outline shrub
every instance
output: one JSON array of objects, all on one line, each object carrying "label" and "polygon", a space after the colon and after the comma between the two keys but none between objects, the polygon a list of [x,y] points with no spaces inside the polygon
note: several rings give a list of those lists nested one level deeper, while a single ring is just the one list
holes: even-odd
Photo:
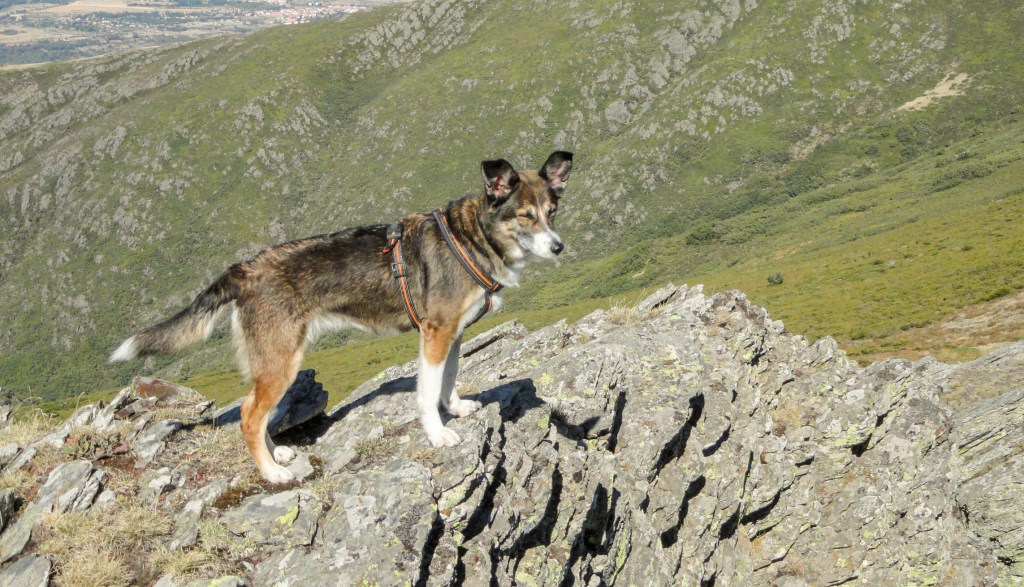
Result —
[{"label": "shrub", "polygon": [[784,281],[784,276],[782,272],[779,272],[771,274],[766,278],[770,286],[781,285]]}]

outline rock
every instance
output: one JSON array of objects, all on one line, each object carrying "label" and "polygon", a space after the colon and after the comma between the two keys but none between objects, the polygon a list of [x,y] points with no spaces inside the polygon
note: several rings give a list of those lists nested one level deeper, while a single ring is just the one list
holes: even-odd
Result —
[{"label": "rock", "polygon": [[110,489],[105,489],[97,496],[93,504],[93,509],[98,509],[102,510],[110,507],[116,503],[117,497],[116,493]]},{"label": "rock", "polygon": [[63,446],[70,434],[70,427],[62,427],[44,436],[32,444],[30,448],[40,448],[47,447],[55,449],[59,449]]},{"label": "rock", "polygon": [[5,467],[13,461],[20,451],[20,447],[16,443],[11,443],[1,446],[0,447],[0,471],[3,471]]},{"label": "rock", "polygon": [[131,443],[132,449],[136,456],[136,466],[141,467],[149,464],[158,455],[163,451],[166,445],[165,441],[172,434],[181,429],[184,425],[181,421],[172,419],[159,421],[152,424],[150,419],[140,420],[135,438]]},{"label": "rock", "polygon": [[300,482],[305,480],[314,475],[315,469],[308,454],[299,452],[296,456],[286,467],[293,475],[295,481]]},{"label": "rock", "polygon": [[211,579],[202,579],[193,581],[187,584],[187,587],[247,587],[246,583],[242,578],[232,575]]},{"label": "rock", "polygon": [[13,415],[14,408],[9,405],[0,405],[0,428],[6,427],[9,423]]},{"label": "rock", "polygon": [[11,488],[2,488],[0,491],[0,532],[1,534],[13,518],[17,510],[19,504],[18,499]]},{"label": "rock", "polygon": [[20,555],[28,544],[33,528],[43,512],[32,507],[24,509],[22,513],[0,536],[0,565]]},{"label": "rock", "polygon": [[[482,404],[477,412],[465,418],[443,417],[463,441],[454,447],[431,449],[417,419],[415,362],[389,368],[355,390],[343,404],[305,430],[317,440],[288,465],[303,485],[254,491],[251,469],[219,472],[234,477],[229,500],[227,479],[207,480],[211,467],[188,458],[141,473],[138,496],[177,516],[167,548],[188,549],[197,542],[200,519],[213,518],[245,544],[246,560],[233,561],[246,577],[223,577],[227,584],[319,585],[400,584],[433,585],[840,585],[1011,585],[1024,578],[1024,464],[1024,388],[1015,369],[1024,363],[1024,345],[1013,345],[966,365],[888,360],[861,369],[829,337],[808,344],[736,291],[707,296],[699,288],[669,287],[658,290],[635,308],[594,312],[572,325],[562,321],[531,333],[512,321],[462,344],[459,393]],[[84,460],[56,467],[34,502],[27,504],[0,537],[0,563],[20,556],[39,517],[52,509],[98,508],[102,474]],[[195,434],[176,421],[155,422],[153,412],[142,412],[132,444],[135,453],[153,460],[171,433]],[[137,404],[158,401],[152,398],[94,412],[92,426]],[[972,392],[993,398],[982,403],[965,401]],[[176,585],[169,576],[156,584]]]},{"label": "rock", "polygon": [[163,467],[159,469],[149,469],[143,472],[140,476],[137,483],[139,500],[152,506],[156,506],[159,498],[175,489],[181,481],[181,479],[175,479],[169,467]]},{"label": "rock", "polygon": [[199,522],[206,507],[219,498],[227,489],[227,481],[220,479],[209,484],[198,491],[196,497],[188,501],[175,521],[174,535],[168,543],[168,548],[172,550],[191,547],[197,541],[199,529]]},{"label": "rock", "polygon": [[[1024,483],[1024,463],[1020,456],[1024,446],[1024,386],[1014,391],[997,397],[960,416],[955,424],[961,483],[955,493],[956,501],[971,530],[992,545],[998,558],[1008,568],[1008,573],[1015,577],[1024,577],[1024,511],[1021,488]],[[974,371],[977,365],[968,364],[962,368]],[[1024,352],[1016,360],[1024,358]]]},{"label": "rock", "polygon": [[89,461],[80,460],[61,464],[54,468],[32,502],[25,507],[15,523],[0,536],[0,564],[12,559],[20,554],[28,544],[32,531],[41,517],[49,512],[85,511],[91,507],[106,478],[106,472],[95,469]]},{"label": "rock", "polygon": [[246,581],[237,576],[232,575],[216,578],[196,579],[186,584],[174,581],[173,577],[169,576],[162,576],[152,587],[180,587],[183,585],[186,587],[247,587]]},{"label": "rock", "polygon": [[263,545],[287,545],[291,547],[307,546],[311,544],[322,508],[320,502],[309,490],[297,489],[269,495],[259,494],[247,498],[237,507],[224,514],[219,521],[232,533]]},{"label": "rock", "polygon": [[29,555],[15,562],[0,573],[0,587],[46,587],[49,583],[52,564],[49,558],[33,555]]},{"label": "rock", "polygon": [[[328,397],[321,384],[315,381],[315,370],[308,369],[299,372],[294,381],[270,416],[268,428],[271,435],[276,435],[310,420],[324,413]],[[218,410],[214,415],[214,424],[219,426],[240,421],[243,398],[239,399]]]},{"label": "rock", "polygon": [[109,404],[101,408],[94,418],[92,423],[92,427],[102,432],[110,431],[114,428],[118,412],[127,406],[131,401],[131,388],[124,388],[113,398]]},{"label": "rock", "polygon": [[46,482],[40,489],[32,503],[32,507],[47,511],[83,511],[89,509],[101,489],[107,473],[99,469],[95,469],[89,461],[79,460],[59,465],[50,473]]},{"label": "rock", "polygon": [[162,403],[182,403],[195,404],[202,403],[206,398],[192,389],[167,381],[148,377],[136,376],[133,380],[130,388],[134,396],[141,399],[152,398]]},{"label": "rock", "polygon": [[[350,581],[444,584],[552,585],[655,584],[815,585],[844,583],[976,585],[1018,575],[1020,497],[1011,494],[1024,480],[1012,457],[1016,440],[975,460],[962,461],[961,425],[939,398],[957,369],[932,362],[887,361],[861,369],[828,338],[809,345],[735,291],[706,297],[700,288],[667,288],[657,291],[621,321],[597,311],[574,325],[559,323],[535,332],[498,336],[493,330],[464,345],[458,386],[484,405],[475,415],[446,422],[464,441],[450,449],[430,449],[418,424],[413,396],[415,363],[393,368],[359,388],[329,416],[331,424],[313,448],[338,490],[316,541],[306,550],[277,550],[259,564],[254,577],[259,584],[317,584],[342,574]],[[993,542],[973,520],[996,505],[959,493],[974,483],[998,489],[991,496],[1005,508],[990,532],[1007,543]],[[1024,400],[1007,396],[988,420],[1019,431],[1016,415]],[[979,425],[976,437],[996,439],[1006,434]],[[963,476],[967,463],[978,477]],[[997,468],[983,466],[998,456]]]},{"label": "rock", "polygon": [[36,448],[32,447],[28,447],[21,451],[9,462],[3,472],[10,474],[18,471],[28,464],[33,459],[37,452]]}]

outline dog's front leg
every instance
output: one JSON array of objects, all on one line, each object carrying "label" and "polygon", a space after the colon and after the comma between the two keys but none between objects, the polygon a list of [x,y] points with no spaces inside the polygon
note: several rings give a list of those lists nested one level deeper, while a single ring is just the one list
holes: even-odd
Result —
[{"label": "dog's front leg", "polygon": [[468,416],[478,410],[482,405],[479,401],[461,399],[456,390],[456,380],[460,356],[461,334],[454,339],[445,362],[440,399],[441,403],[450,414],[457,417],[463,417]]},{"label": "dog's front leg", "polygon": [[420,350],[418,363],[417,392],[417,401],[421,423],[430,443],[436,447],[457,445],[461,440],[457,433],[443,425],[439,412],[439,404],[443,395],[451,392],[445,388],[448,360],[453,355],[456,365],[451,374],[451,383],[453,387],[457,370],[458,346],[454,328],[444,325],[438,325],[429,320],[424,320],[421,324]]}]

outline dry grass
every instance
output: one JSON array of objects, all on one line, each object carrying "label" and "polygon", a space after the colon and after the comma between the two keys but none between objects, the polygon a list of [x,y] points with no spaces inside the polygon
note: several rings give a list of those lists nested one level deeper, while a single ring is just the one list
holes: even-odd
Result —
[{"label": "dry grass", "polygon": [[10,488],[17,494],[27,500],[32,499],[41,485],[45,482],[50,472],[57,464],[66,460],[61,451],[47,447],[40,447],[30,462],[20,470],[14,473],[6,472],[0,475],[0,487]]},{"label": "dry grass", "polygon": [[615,304],[607,312],[605,316],[610,323],[620,326],[630,326],[638,324],[643,321],[647,314],[640,311],[634,306],[627,306]]},{"label": "dry grass", "polygon": [[195,577],[217,575],[225,571],[225,563],[217,556],[211,552],[202,548],[181,549],[173,550],[161,546],[154,551],[151,556],[152,566],[157,569],[160,575],[170,575],[179,579],[188,580]]},{"label": "dry grass", "polygon": [[55,429],[60,423],[59,419],[36,408],[23,407],[16,411],[12,420],[3,430],[1,445],[5,445],[9,443],[14,443],[24,447],[38,440]]},{"label": "dry grass", "polygon": [[67,554],[67,558],[57,559],[58,573],[54,578],[54,584],[63,587],[90,587],[101,586],[116,587],[128,585],[132,583],[133,574],[123,558],[115,556],[101,545],[84,544],[79,548]]},{"label": "dry grass", "polygon": [[1019,340],[1024,329],[1024,290],[1018,290],[1007,295],[959,310],[933,323],[908,329],[886,337],[873,338],[847,343],[850,355],[863,364],[893,356],[914,360],[930,355],[946,362],[961,362],[973,360],[1001,345]]},{"label": "dry grass", "polygon": [[199,525],[199,541],[198,548],[218,561],[222,572],[231,570],[230,561],[240,561],[254,557],[262,548],[249,538],[237,536],[229,531],[216,520],[202,520]]},{"label": "dry grass", "polygon": [[195,427],[188,435],[181,449],[183,454],[177,455],[192,468],[200,467],[211,471],[243,471],[253,467],[250,456],[239,427],[231,425],[220,427],[214,427],[209,424]]},{"label": "dry grass", "polygon": [[126,585],[135,580],[137,572],[132,570],[143,568],[147,553],[154,551],[173,529],[173,521],[167,513],[136,503],[131,498],[122,497],[108,509],[46,514],[41,521],[39,553],[50,556],[54,560],[57,571],[54,584],[63,586]]}]

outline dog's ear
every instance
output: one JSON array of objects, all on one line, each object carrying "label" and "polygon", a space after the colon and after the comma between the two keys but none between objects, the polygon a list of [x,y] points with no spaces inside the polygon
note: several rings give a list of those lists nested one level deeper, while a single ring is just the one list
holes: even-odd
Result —
[{"label": "dog's ear", "polygon": [[565,151],[556,151],[551,154],[539,171],[539,175],[548,182],[549,186],[554,190],[557,195],[561,196],[565,188],[565,186],[572,169],[573,154]]},{"label": "dog's ear", "polygon": [[514,191],[520,180],[519,175],[509,162],[503,159],[483,161],[481,167],[482,174],[485,181],[485,192],[488,203],[493,205],[504,200]]}]

